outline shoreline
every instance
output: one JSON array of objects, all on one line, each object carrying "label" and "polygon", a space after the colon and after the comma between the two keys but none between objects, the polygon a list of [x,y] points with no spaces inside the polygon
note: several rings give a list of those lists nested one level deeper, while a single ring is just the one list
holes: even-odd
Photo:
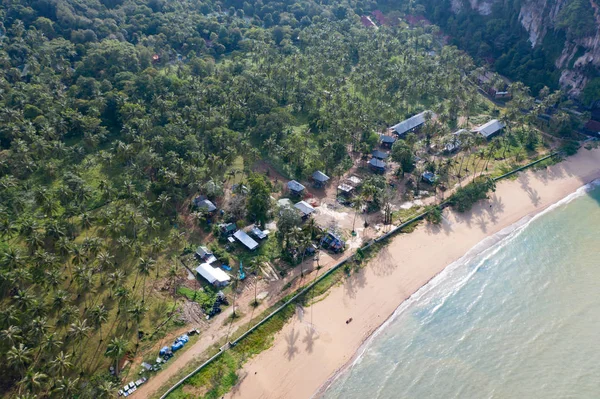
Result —
[{"label": "shoreline", "polygon": [[334,372],[311,397],[317,399],[322,397],[327,391],[343,374],[351,369],[367,350],[371,342],[403,313],[414,301],[418,301],[423,296],[436,289],[437,285],[443,282],[445,275],[451,273],[460,266],[469,262],[476,257],[504,242],[508,242],[525,229],[532,222],[541,216],[582,196],[588,191],[600,186],[600,176],[582,185],[582,186],[572,193],[534,214],[526,215],[521,219],[490,236],[486,237],[472,248],[462,257],[448,265],[421,287],[402,302],[398,306],[394,312],[362,342],[360,346],[349,361]]},{"label": "shoreline", "polygon": [[[544,170],[521,172],[515,180],[499,182],[497,191],[490,196],[490,200],[479,203],[469,212],[462,215],[445,209],[443,226],[420,225],[412,234],[399,234],[365,267],[344,281],[342,285],[331,289],[325,298],[300,312],[276,335],[273,346],[249,361],[240,372],[240,381],[226,397],[231,398],[296,398],[317,397],[363,353],[370,339],[390,321],[403,304],[454,263],[468,256],[483,241],[527,217],[532,218],[585,185],[600,177],[600,150],[581,149],[577,155]],[[354,318],[352,323],[344,324],[349,317]]]}]

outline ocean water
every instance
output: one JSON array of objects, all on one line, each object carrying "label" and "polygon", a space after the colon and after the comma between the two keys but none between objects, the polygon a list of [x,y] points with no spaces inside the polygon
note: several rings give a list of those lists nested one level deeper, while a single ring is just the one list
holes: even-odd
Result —
[{"label": "ocean water", "polygon": [[486,240],[459,261],[453,264],[403,304],[387,322],[361,348],[355,361],[329,383],[323,398],[461,398],[600,398],[600,187],[591,184],[530,220],[525,220]]}]

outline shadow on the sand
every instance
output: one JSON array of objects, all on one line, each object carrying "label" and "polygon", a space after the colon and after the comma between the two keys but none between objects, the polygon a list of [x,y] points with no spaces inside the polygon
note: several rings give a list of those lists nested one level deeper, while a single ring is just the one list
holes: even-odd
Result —
[{"label": "shadow on the sand", "polygon": [[287,343],[286,356],[288,360],[292,360],[295,355],[299,351],[296,345],[298,339],[300,335],[300,333],[295,331],[295,326],[285,338]]},{"label": "shadow on the sand", "polygon": [[344,284],[344,288],[347,296],[351,298],[355,298],[357,291],[362,288],[366,285],[366,279],[365,274],[363,269],[359,269],[358,271],[349,276],[345,278]]},{"label": "shadow on the sand", "polygon": [[312,353],[314,346],[314,342],[318,339],[318,335],[313,325],[307,323],[306,328],[306,334],[303,340],[306,346],[305,350],[309,353]]},{"label": "shadow on the sand", "polygon": [[387,246],[380,249],[376,256],[371,262],[373,271],[375,275],[380,276],[386,276],[392,274],[397,266],[397,262],[392,255],[388,247]]}]

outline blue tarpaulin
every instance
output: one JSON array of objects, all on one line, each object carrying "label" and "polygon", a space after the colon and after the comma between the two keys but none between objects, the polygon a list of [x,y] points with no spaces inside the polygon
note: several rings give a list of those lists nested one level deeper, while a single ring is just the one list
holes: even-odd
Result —
[{"label": "blue tarpaulin", "polygon": [[179,341],[177,341],[171,346],[171,350],[174,352],[180,349],[184,346],[184,343]]}]

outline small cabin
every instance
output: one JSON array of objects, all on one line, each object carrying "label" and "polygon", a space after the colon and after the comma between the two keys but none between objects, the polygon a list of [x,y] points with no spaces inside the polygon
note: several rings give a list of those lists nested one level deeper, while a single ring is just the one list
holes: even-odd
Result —
[{"label": "small cabin", "polygon": [[302,196],[304,192],[305,188],[302,184],[294,180],[287,182],[288,191],[289,189],[290,193],[296,196]]},{"label": "small cabin", "polygon": [[318,188],[322,187],[331,179],[321,171],[315,171],[312,176],[312,178],[314,182],[314,186]]},{"label": "small cabin", "polygon": [[368,163],[371,170],[376,173],[385,173],[386,164],[385,162],[381,160],[376,158],[372,158]]}]

